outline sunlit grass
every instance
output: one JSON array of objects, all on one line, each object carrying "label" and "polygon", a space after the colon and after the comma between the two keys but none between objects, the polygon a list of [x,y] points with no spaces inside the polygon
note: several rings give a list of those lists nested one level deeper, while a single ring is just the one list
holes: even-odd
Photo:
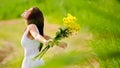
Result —
[{"label": "sunlit grass", "polygon": [[43,68],[49,68],[47,67],[52,68],[56,68],[54,67],[61,68],[65,68],[63,67],[68,68],[66,67],[71,68],[77,66],[77,68],[84,67],[90,66],[89,67],[91,68],[95,66],[91,65],[93,64],[89,62],[93,59],[91,58],[96,58],[93,56],[95,55],[89,52],[82,52],[72,51],[61,55],[52,56],[55,58],[53,58],[46,63],[47,64],[42,67]]},{"label": "sunlit grass", "polygon": [[5,62],[4,60],[0,66],[0,68],[20,68],[23,56],[23,50],[20,43],[20,39],[21,39],[24,28],[23,29],[24,25],[24,24],[22,20],[20,22],[19,18],[18,20],[13,20],[1,21],[0,25],[1,29],[0,30],[0,38],[1,36],[0,41],[0,45],[1,43],[0,47],[2,48],[6,48],[7,46],[12,48],[12,50],[8,48],[7,52],[8,51],[11,53],[7,54],[9,56],[4,58],[6,58]]},{"label": "sunlit grass", "polygon": [[[98,63],[98,67],[101,68],[119,68],[120,66],[120,45],[120,28],[119,30],[120,24],[120,1],[118,0],[33,0],[19,0],[15,1],[15,0],[10,1],[6,0],[1,0],[0,3],[0,19],[7,19],[20,18],[21,13],[26,9],[27,9],[33,6],[38,6],[43,12],[45,16],[47,21],[49,22],[62,24],[62,19],[68,12],[77,17],[78,18],[77,22],[80,24],[81,28],[80,36],[76,37],[72,37],[69,39],[63,40],[67,42],[68,42],[68,48],[64,51],[67,52],[68,52],[73,49],[79,51],[77,54],[78,54],[79,58],[75,58],[72,58],[73,59],[77,62],[77,60],[76,59],[79,59],[83,54],[82,58],[89,57],[89,56],[85,54],[93,55],[91,56],[96,58],[91,58]],[[4,46],[3,42],[1,41],[7,41],[11,43],[14,45],[19,47],[20,43],[20,39],[22,35],[24,29],[24,24],[19,23],[13,24],[12,25],[3,23],[2,22],[2,26],[0,21],[0,23],[0,45]],[[58,66],[62,66],[60,67],[62,68],[68,64],[68,66],[74,66],[74,63],[73,65],[69,65],[69,64],[73,64],[67,62],[65,64],[61,62],[64,62],[66,58],[66,60],[70,60],[72,56],[77,56],[76,53],[74,54],[69,53],[69,56],[67,56],[63,54],[65,56],[57,57],[56,57],[56,65],[59,64]],[[56,56],[57,55],[53,53],[53,57],[51,57],[51,53],[54,52],[54,47],[52,52],[52,49],[44,56],[45,62],[48,62],[48,66],[46,65],[45,67],[52,66],[50,67],[55,68],[57,67],[53,67],[55,65],[54,62],[52,62],[55,60],[54,57]],[[10,63],[5,64],[9,66],[8,68],[18,68],[20,65],[22,58],[21,56],[20,60],[17,60],[18,56],[14,61],[9,61],[13,63],[10,64]],[[85,68],[85,67],[87,64],[89,68],[93,68],[95,67],[93,63],[92,65],[92,61],[87,62],[90,59],[84,61],[80,61],[81,64],[75,64],[76,67],[76,65],[79,67]],[[48,31],[49,34],[54,35],[53,32],[49,33]],[[52,61],[50,61],[48,60],[52,59],[54,60]],[[7,68],[5,67],[3,66],[3,68]],[[14,65],[15,63],[15,67]]]}]

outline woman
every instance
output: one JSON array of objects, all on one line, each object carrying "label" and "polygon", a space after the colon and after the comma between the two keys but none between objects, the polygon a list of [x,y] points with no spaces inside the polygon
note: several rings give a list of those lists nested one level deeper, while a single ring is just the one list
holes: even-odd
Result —
[{"label": "woman", "polygon": [[[26,11],[22,14],[22,17],[25,19],[26,23],[27,26],[26,26],[23,36],[21,40],[21,43],[24,49],[25,55],[24,54],[24,59],[22,64],[22,68],[34,68],[38,66],[44,65],[44,61],[41,59],[39,59],[33,60],[33,57],[38,54],[38,53],[41,49],[43,45],[43,44],[47,44],[50,40],[52,38],[48,37],[50,36],[44,35],[44,30],[43,32],[44,26],[44,18],[42,12],[38,9],[40,8],[34,7],[32,8],[31,8]],[[66,46],[66,43],[60,43],[59,46],[63,48],[67,47]]]}]

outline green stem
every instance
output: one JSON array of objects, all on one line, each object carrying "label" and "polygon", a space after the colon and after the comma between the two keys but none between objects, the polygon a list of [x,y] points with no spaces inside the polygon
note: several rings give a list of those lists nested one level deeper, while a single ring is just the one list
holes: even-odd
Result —
[{"label": "green stem", "polygon": [[48,44],[44,49],[37,54],[33,59],[41,58],[45,52],[49,49],[50,46]]},{"label": "green stem", "polygon": [[50,45],[49,45],[45,47],[42,51],[39,57],[37,58],[41,58],[47,51],[50,47]]}]

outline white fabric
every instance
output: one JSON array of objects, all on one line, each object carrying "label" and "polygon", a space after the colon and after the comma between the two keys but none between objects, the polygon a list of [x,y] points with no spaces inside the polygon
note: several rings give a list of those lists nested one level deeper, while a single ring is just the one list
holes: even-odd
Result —
[{"label": "white fabric", "polygon": [[[27,31],[25,31],[21,40],[21,43],[24,49],[24,58],[22,64],[22,68],[36,68],[34,67],[44,65],[44,61],[41,59],[39,59],[33,60],[33,58],[39,51],[39,49],[38,48],[40,43],[36,40],[32,39],[34,40],[32,40],[27,37],[28,31],[28,29],[25,30]],[[36,26],[37,31],[39,32],[37,28]]]}]

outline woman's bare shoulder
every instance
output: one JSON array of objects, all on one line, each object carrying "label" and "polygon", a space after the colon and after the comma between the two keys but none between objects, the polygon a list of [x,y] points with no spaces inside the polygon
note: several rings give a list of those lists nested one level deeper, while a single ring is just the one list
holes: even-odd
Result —
[{"label": "woman's bare shoulder", "polygon": [[29,30],[33,29],[36,30],[36,25],[35,24],[31,24],[27,26],[28,31]]},{"label": "woman's bare shoulder", "polygon": [[29,28],[35,28],[37,26],[34,24],[30,24],[26,27]]}]

